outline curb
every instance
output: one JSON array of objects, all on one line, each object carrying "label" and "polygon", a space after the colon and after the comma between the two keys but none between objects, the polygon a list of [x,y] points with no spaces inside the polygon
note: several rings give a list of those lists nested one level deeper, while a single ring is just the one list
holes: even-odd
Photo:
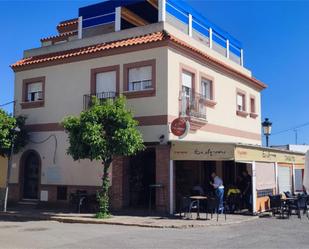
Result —
[{"label": "curb", "polygon": [[19,219],[31,219],[36,221],[41,220],[58,221],[56,222],[75,224],[103,224],[108,225],[131,226],[139,227],[154,228],[164,228],[181,229],[196,228],[200,228],[212,226],[222,226],[239,224],[255,220],[259,218],[258,216],[252,216],[249,218],[243,220],[230,222],[218,223],[193,224],[176,224],[167,225],[151,224],[135,223],[129,222],[113,221],[103,220],[91,218],[77,218],[79,219],[74,218],[59,216],[37,215],[30,215],[14,213],[6,213],[0,212],[0,217],[9,217]]}]

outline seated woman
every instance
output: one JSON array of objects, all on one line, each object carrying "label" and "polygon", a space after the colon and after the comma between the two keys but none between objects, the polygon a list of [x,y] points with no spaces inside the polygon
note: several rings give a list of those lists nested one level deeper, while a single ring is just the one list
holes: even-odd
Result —
[{"label": "seated woman", "polygon": [[241,193],[240,189],[239,189],[234,185],[230,185],[226,194],[226,201],[228,209],[229,212],[233,213],[237,210],[240,209],[241,203]]}]

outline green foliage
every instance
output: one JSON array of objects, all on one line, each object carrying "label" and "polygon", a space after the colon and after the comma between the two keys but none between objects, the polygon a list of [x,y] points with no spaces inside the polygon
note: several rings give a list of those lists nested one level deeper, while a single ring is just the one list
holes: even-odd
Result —
[{"label": "green foliage", "polygon": [[137,129],[138,122],[134,120],[131,112],[126,109],[125,101],[124,97],[120,97],[114,100],[108,99],[102,103],[98,100],[94,98],[91,108],[81,113],[79,117],[71,116],[64,118],[63,125],[68,135],[70,145],[67,151],[68,154],[72,156],[74,160],[86,159],[102,161],[104,166],[102,182],[102,190],[99,194],[99,203],[100,211],[97,217],[107,217],[109,214],[109,205],[108,190],[110,185],[108,171],[114,157],[117,156],[128,156],[136,154],[139,151],[144,149],[142,135]]},{"label": "green foliage", "polygon": [[[0,109],[0,155],[3,156],[10,157],[11,151],[11,144],[13,140],[14,148],[14,153],[17,153],[23,147],[27,144],[28,137],[27,133],[25,129],[25,125],[26,117],[22,116],[14,117],[5,112],[4,110]],[[17,127],[21,130],[18,132],[14,131]]]}]

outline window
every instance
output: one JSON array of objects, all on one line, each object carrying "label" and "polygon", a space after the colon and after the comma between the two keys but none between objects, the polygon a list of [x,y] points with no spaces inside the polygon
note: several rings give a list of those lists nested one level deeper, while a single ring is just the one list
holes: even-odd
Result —
[{"label": "window", "polygon": [[208,79],[202,78],[201,83],[201,92],[202,96],[208,100],[212,100],[213,99],[212,92],[212,81]]},{"label": "window", "polygon": [[189,97],[191,96],[192,89],[193,75],[192,73],[185,71],[183,71],[182,74],[182,91],[184,96]]},{"label": "window", "polygon": [[236,96],[236,114],[239,116],[243,117],[247,117],[248,115],[249,114],[245,111],[247,110],[246,103],[246,93],[244,91],[237,89]]},{"label": "window", "polygon": [[92,95],[96,95],[97,97],[101,99],[105,98],[114,97],[119,93],[119,73],[120,69],[119,65],[113,65],[115,66],[110,66],[98,68],[91,69],[91,80],[90,91]]},{"label": "window", "polygon": [[42,82],[37,82],[35,83],[31,83],[27,84],[27,95],[26,102],[31,102],[36,101],[43,100]]},{"label": "window", "polygon": [[45,77],[38,77],[36,78],[27,79],[23,80],[23,83],[22,98],[21,105],[22,109],[43,107],[44,106],[45,86]]},{"label": "window", "polygon": [[57,186],[57,200],[67,200],[67,186]]},{"label": "window", "polygon": [[151,60],[131,63],[127,64],[124,64],[124,95],[128,98],[132,98],[147,97],[154,96],[156,92],[156,60]]},{"label": "window", "polygon": [[250,112],[252,113],[256,113],[255,102],[255,98],[254,97],[250,97]]},{"label": "window", "polygon": [[241,93],[237,93],[237,111],[245,112],[246,111],[245,104],[245,95]]},{"label": "window", "polygon": [[250,117],[255,119],[258,115],[257,112],[256,107],[255,96],[251,95],[250,98]]},{"label": "window", "polygon": [[152,67],[150,66],[145,66],[143,67],[133,68],[129,69],[129,91],[136,91],[147,90],[152,88]]},{"label": "window", "polygon": [[295,182],[295,190],[293,191],[298,192],[302,192],[303,190],[303,169],[295,169],[294,174],[296,175],[294,176]]},{"label": "window", "polygon": [[112,71],[108,72],[98,73],[96,75],[96,93],[103,93],[112,92],[116,92],[116,71]]}]

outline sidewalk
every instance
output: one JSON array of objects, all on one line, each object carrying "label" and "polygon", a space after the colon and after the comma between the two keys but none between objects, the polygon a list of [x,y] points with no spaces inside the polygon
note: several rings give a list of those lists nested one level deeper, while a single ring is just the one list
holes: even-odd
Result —
[{"label": "sidewalk", "polygon": [[196,220],[193,213],[193,219],[185,219],[178,217],[143,216],[129,215],[114,215],[110,218],[106,219],[96,219],[93,214],[62,213],[60,212],[52,212],[37,210],[29,210],[27,211],[10,211],[6,213],[0,212],[0,220],[21,220],[25,221],[44,220],[50,220],[67,223],[99,224],[121,225],[128,226],[133,226],[157,228],[177,228],[181,229],[186,228],[193,228],[213,226],[218,226],[236,224],[254,220],[258,218],[257,216],[231,215],[227,215],[227,218],[225,222],[224,215],[219,215],[219,222],[216,221],[216,215],[214,215],[213,219],[210,219],[210,214],[207,221],[205,218],[205,214],[201,214],[201,220]]}]

